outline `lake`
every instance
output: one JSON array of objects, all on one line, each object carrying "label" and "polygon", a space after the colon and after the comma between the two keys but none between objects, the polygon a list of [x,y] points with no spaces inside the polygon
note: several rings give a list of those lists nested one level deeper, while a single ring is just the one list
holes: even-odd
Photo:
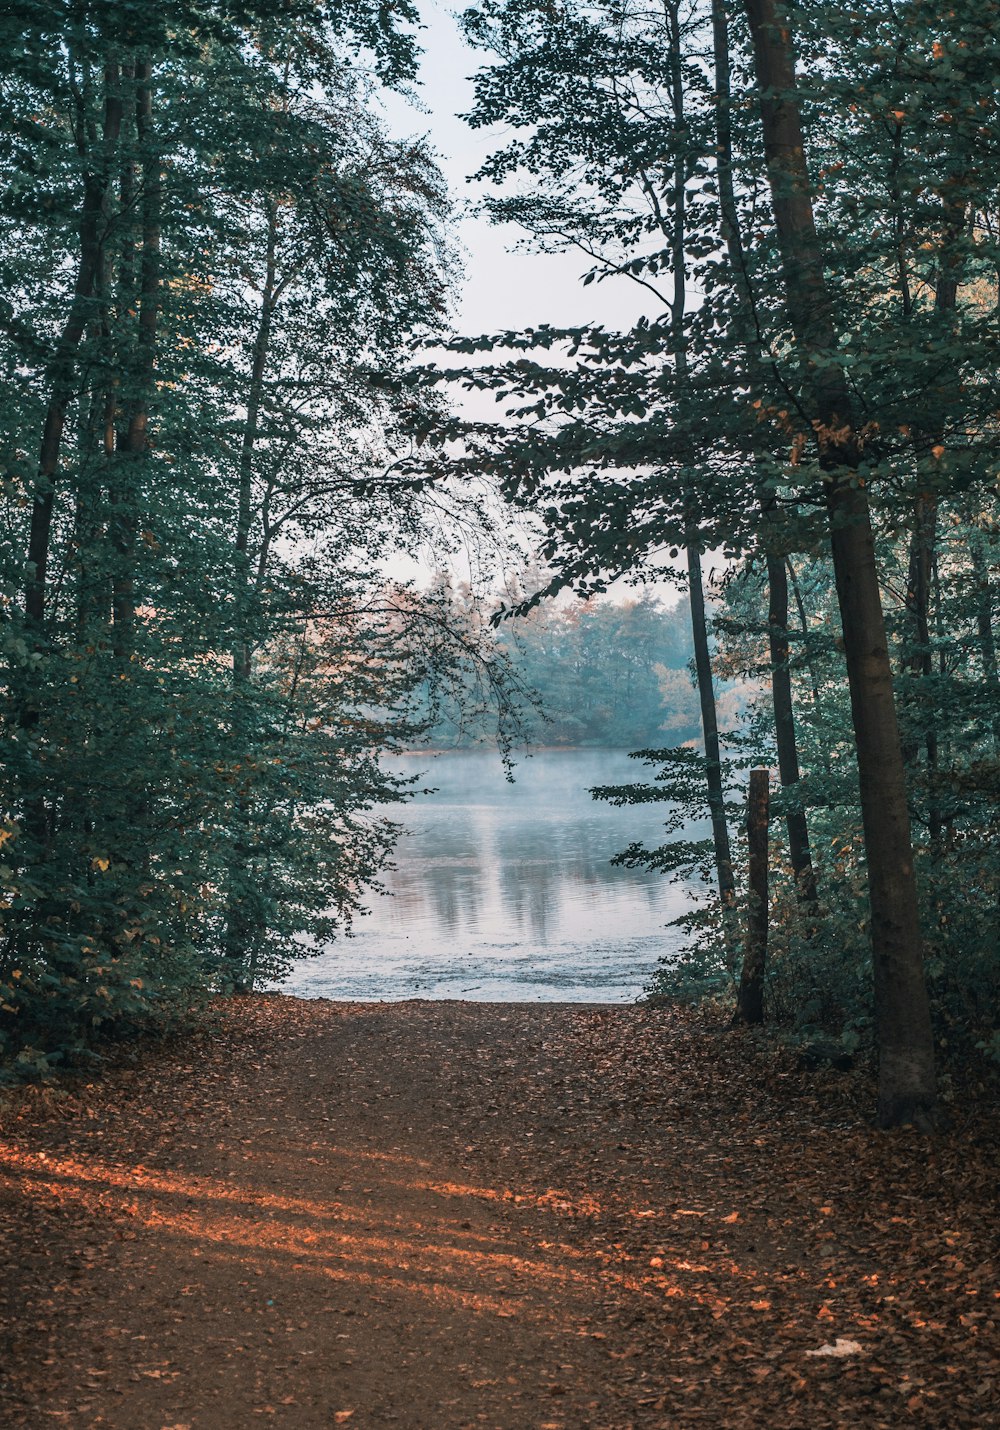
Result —
[{"label": "lake", "polygon": [[282,989],[299,996],[359,1000],[462,998],[483,1001],[631,1001],[640,995],[660,960],[677,947],[680,934],[664,925],[689,908],[694,889],[652,874],[613,867],[609,859],[635,838],[653,846],[662,842],[662,806],[614,807],[590,798],[589,786],[638,780],[647,768],[619,751],[546,751],[519,762],[511,785],[494,750],[408,756],[393,767],[408,774],[424,773],[421,783],[435,790],[386,811],[407,829],[384,881],[388,894],[368,896],[367,916],[356,921],[355,933],[298,965]]}]

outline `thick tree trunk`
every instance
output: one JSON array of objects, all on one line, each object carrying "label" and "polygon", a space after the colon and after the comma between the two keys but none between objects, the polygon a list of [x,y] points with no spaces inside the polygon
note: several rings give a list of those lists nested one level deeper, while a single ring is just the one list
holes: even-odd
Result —
[{"label": "thick tree trunk", "polygon": [[[768,627],[772,701],[780,777],[785,796],[785,816],[790,858],[800,899],[813,906],[817,898],[816,877],[812,861],[806,815],[797,791],[800,775],[789,657],[787,572],[773,533],[773,499],[768,495],[765,480],[757,478],[769,594]],[[723,237],[735,283],[740,312],[739,324],[750,378],[762,387],[762,374],[753,291],[747,274],[741,221],[733,182],[731,99],[731,64],[727,13],[723,0],[713,0],[712,8],[715,81],[716,163]]]},{"label": "thick tree trunk", "polygon": [[797,95],[790,31],[771,0],[745,0],[752,36],[772,201],[790,318],[800,353],[814,361],[813,393],[817,435],[825,478],[832,558],[841,617],[858,761],[869,883],[876,1011],[880,1060],[878,1119],[883,1127],[910,1121],[929,1127],[937,1110],[932,1033],[924,969],[904,770],[867,493],[857,480],[858,449],[852,401],[840,367],[828,360],[838,346],[813,211]]},{"label": "thick tree trunk", "polygon": [[769,772],[765,769],[757,769],[750,772],[747,815],[749,903],[747,917],[747,935],[738,996],[735,1021],[750,1024],[761,1024],[764,1018],[763,995],[767,949],[769,912],[768,865]]}]

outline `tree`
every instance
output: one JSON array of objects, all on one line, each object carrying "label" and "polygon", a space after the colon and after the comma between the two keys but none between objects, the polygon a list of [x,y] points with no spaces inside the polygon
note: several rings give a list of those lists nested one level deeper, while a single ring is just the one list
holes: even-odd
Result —
[{"label": "tree", "polygon": [[8,379],[0,409],[7,478],[3,494],[3,629],[7,687],[0,729],[5,803],[0,1038],[26,1062],[83,1052],[97,1033],[163,1025],[211,990],[280,975],[296,952],[347,923],[392,846],[393,826],[377,810],[404,790],[380,765],[380,753],[415,737],[419,691],[478,653],[467,642],[424,639],[432,608],[414,612],[407,593],[389,588],[378,565],[392,549],[412,549],[439,519],[443,497],[425,514],[421,483],[399,476],[403,416],[432,412],[401,387],[411,341],[441,323],[448,282],[443,184],[422,147],[388,141],[370,111],[375,82],[402,83],[414,70],[409,7],[194,6],[169,5],[31,5],[5,16],[0,171],[5,197],[0,236],[0,353]]},{"label": "tree", "polygon": [[[523,589],[518,582],[513,607],[497,604],[493,612],[499,649],[506,654],[513,677],[537,698],[537,710],[526,708],[524,738],[540,746],[630,748],[656,737],[668,723],[683,739],[694,737],[698,727],[698,703],[692,695],[687,664],[692,649],[681,610],[668,610],[645,592],[641,599],[597,599],[586,602],[540,602],[525,615],[512,614],[522,602]],[[433,746],[467,745],[495,739],[492,711],[479,690],[456,690],[448,703],[437,710],[425,739]],[[469,592],[446,588],[453,608],[448,624],[458,631],[470,623]]]},{"label": "tree", "polygon": [[892,672],[876,568],[875,545],[866,490],[857,477],[862,458],[853,399],[835,356],[838,342],[813,212],[789,33],[770,0],[747,0],[761,100],[761,117],[774,216],[791,325],[802,360],[811,370],[812,421],[824,478],[832,557],[839,601],[856,744],[868,866],[880,1066],[879,1121],[885,1127],[908,1121],[931,1123],[936,1113],[934,1050],[925,978],[902,749],[893,696]]},{"label": "tree", "polygon": [[[986,119],[993,106],[992,4],[976,5],[963,32],[925,5],[797,8],[798,37],[809,66],[809,96],[794,91],[788,36],[768,7],[732,17],[732,35],[719,5],[684,11],[678,71],[674,11],[654,15],[621,3],[538,11],[515,0],[497,0],[470,13],[468,32],[500,57],[480,74],[476,123],[501,119],[519,132],[483,170],[508,188],[490,207],[499,217],[521,223],[536,244],[580,249],[592,265],[585,282],[627,276],[651,295],[651,314],[627,332],[540,329],[455,342],[457,353],[501,351],[508,361],[465,372],[464,381],[509,399],[508,424],[466,426],[460,471],[491,470],[545,515],[549,556],[565,581],[585,591],[687,545],[693,509],[704,539],[736,559],[759,554],[771,588],[766,617],[777,743],[800,891],[813,903],[812,867],[801,787],[785,574],[792,559],[827,548],[838,585],[838,640],[853,701],[853,733],[867,841],[881,1065],[880,1119],[930,1121],[934,1115],[932,1040],[923,973],[903,752],[894,710],[891,635],[908,628],[902,659],[912,668],[917,648],[923,693],[908,690],[905,712],[933,757],[909,775],[941,844],[941,723],[927,662],[935,547],[926,519],[943,497],[988,484],[995,339],[966,293],[994,259],[988,224],[973,229],[966,215],[989,212],[996,181]],[[896,533],[910,527],[913,579],[887,631],[882,602],[896,564]],[[677,282],[687,271],[701,286],[701,306],[677,307]],[[732,125],[728,114],[757,107],[764,125]],[[701,59],[712,21],[714,89]]]}]

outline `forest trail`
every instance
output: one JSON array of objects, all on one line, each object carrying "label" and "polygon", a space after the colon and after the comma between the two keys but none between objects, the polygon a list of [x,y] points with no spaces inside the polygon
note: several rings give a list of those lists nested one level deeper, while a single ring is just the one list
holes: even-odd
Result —
[{"label": "forest trail", "polygon": [[242,1430],[246,1427],[556,1430],[694,1427],[989,1426],[998,1401],[996,1277],[989,1260],[996,1163],[974,1112],[963,1127],[930,1143],[911,1133],[877,1134],[852,1109],[849,1082],[835,1073],[805,1076],[745,1035],[717,1033],[684,1012],[623,1007],[425,1003],[352,1005],[271,997],[229,1001],[196,1037],[86,1084],[8,1094],[3,1104],[0,1215],[6,1258],[0,1423],[136,1430]]}]

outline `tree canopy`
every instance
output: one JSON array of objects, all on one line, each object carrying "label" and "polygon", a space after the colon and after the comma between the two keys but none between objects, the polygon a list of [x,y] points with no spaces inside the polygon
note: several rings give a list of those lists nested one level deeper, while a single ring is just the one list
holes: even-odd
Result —
[{"label": "tree canopy", "polygon": [[441,514],[426,512],[420,486],[396,473],[415,401],[397,394],[411,340],[441,330],[450,280],[445,186],[424,144],[391,139],[373,113],[373,86],[408,81],[416,63],[408,6],[158,5],[22,5],[4,11],[0,324],[5,695],[0,733],[5,808],[0,1037],[25,1066],[82,1050],[97,1033],[166,1022],[211,988],[249,986],[288,967],[301,941],[321,942],[348,921],[392,845],[393,830],[377,808],[401,789],[379,766],[380,753],[414,738],[423,692],[481,655],[469,640],[449,640],[433,601],[392,586],[383,573],[388,556],[428,539]]},{"label": "tree canopy", "polygon": [[[447,314],[456,267],[447,190],[426,142],[391,137],[374,101],[415,78],[417,13],[408,3],[24,2],[0,16],[0,364],[3,847],[0,1036],[24,1064],[82,1050],[101,1031],[163,1024],[211,989],[251,987],[348,924],[391,849],[394,831],[378,810],[402,791],[379,757],[422,740],[465,739],[491,703],[508,751],[533,688],[547,698],[554,743],[631,743],[656,778],[599,793],[617,801],[657,800],[711,816],[711,844],[622,851],[652,869],[707,868],[715,888],[683,976],[732,993],[751,943],[758,986],[736,1011],[878,1044],[882,1123],[938,1118],[934,1043],[995,1048],[984,1009],[1000,981],[996,606],[1000,194],[998,1],[861,0],[841,8],[810,0],[668,0],[655,12],[628,0],[483,0],[461,22],[482,58],[470,122],[497,140],[481,171],[491,217],[519,226],[530,249],[578,256],[583,284],[630,285],[646,305],[636,323],[455,335]],[[444,569],[449,545],[502,523],[510,507],[533,514],[544,577],[485,606]],[[746,765],[776,767],[776,839],[762,918],[768,843],[756,828],[753,881],[736,813]],[[443,573],[422,592],[386,578],[388,561],[430,549]],[[668,573],[686,587],[685,634],[640,589]],[[467,416],[448,401],[455,383],[498,399],[495,420]],[[742,733],[727,731],[728,681],[750,678]],[[640,592],[624,604],[599,600],[622,577]],[[706,603],[706,553],[727,575]]]},{"label": "tree canopy", "polygon": [[[868,909],[861,919],[870,953],[881,1058],[882,1121],[933,1119],[936,1096],[923,948],[951,945],[944,904],[957,885],[983,899],[978,949],[995,950],[996,831],[984,805],[968,800],[969,775],[992,787],[995,753],[992,723],[981,716],[994,691],[993,599],[984,544],[995,539],[997,290],[996,4],[942,11],[925,3],[852,5],[667,4],[656,12],[618,0],[540,8],[520,0],[492,0],[465,12],[466,35],[486,52],[471,123],[500,126],[508,137],[482,169],[501,191],[486,204],[495,217],[519,224],[533,247],[582,254],[586,282],[632,281],[648,295],[647,314],[628,330],[542,328],[454,340],[452,350],[478,359],[430,374],[496,394],[508,417],[451,428],[444,463],[459,472],[492,471],[510,495],[542,514],[554,582],[588,594],[686,549],[696,645],[702,624],[699,552],[721,548],[748,576],[767,571],[766,612],[773,730],[799,901],[808,904],[809,957],[818,961],[817,883],[803,809],[829,805],[812,768],[802,781],[795,725],[810,708],[795,668],[788,582],[802,562],[818,563],[837,599],[828,609],[836,683],[851,691],[833,740],[853,748],[857,775],[837,818],[845,829],[860,820]],[[725,943],[733,954],[734,875],[705,647],[701,686],[707,779]],[[969,620],[951,626],[946,594],[949,572],[982,600],[960,705],[972,719],[944,717],[949,650],[969,649]]]}]

